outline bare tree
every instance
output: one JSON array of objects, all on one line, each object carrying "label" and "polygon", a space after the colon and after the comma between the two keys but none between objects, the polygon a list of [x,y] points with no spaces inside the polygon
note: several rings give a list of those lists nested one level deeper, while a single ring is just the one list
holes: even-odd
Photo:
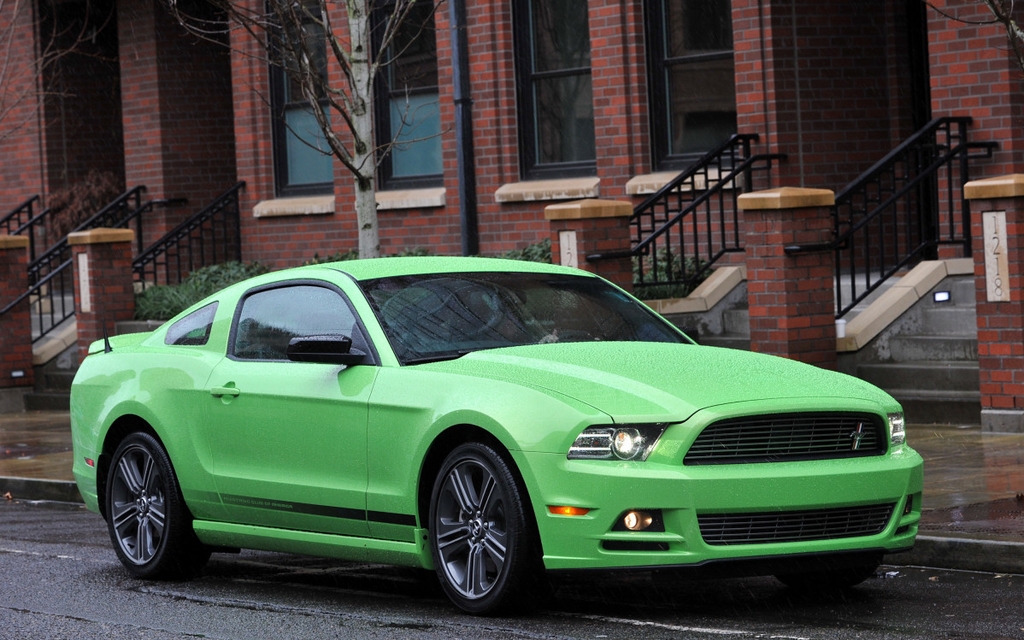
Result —
[{"label": "bare tree", "polygon": [[[94,55],[88,51],[88,44],[98,29],[102,29],[110,18],[110,12],[100,16],[94,5],[87,1],[76,19],[62,22],[47,14],[55,8],[53,4],[44,0],[36,3],[31,0],[0,0],[0,144],[15,135],[36,118],[46,98],[62,94],[62,88],[50,81],[52,75],[66,57],[77,54]],[[34,48],[30,53],[18,47],[34,39]]]},{"label": "bare tree", "polygon": [[[375,194],[378,164],[389,148],[379,149],[375,142],[373,101],[375,80],[384,68],[403,55],[402,46],[409,46],[409,39],[400,36],[412,29],[416,37],[434,37],[426,31],[425,14],[431,22],[440,0],[265,0],[209,0],[227,16],[227,28],[243,30],[258,42],[269,63],[283,66],[289,80],[301,93],[317,123],[332,154],[354,177],[359,257],[377,257],[380,247]],[[168,0],[176,19],[192,32],[210,37],[219,26],[194,19],[173,0]],[[429,5],[429,12],[415,11]]]}]

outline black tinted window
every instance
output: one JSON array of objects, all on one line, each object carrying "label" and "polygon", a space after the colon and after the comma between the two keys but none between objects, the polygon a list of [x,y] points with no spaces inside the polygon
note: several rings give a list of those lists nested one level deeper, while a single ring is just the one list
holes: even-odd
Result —
[{"label": "black tinted window", "polygon": [[355,318],[346,301],[336,292],[327,288],[311,285],[299,285],[259,291],[246,297],[238,316],[231,353],[239,359],[285,360],[287,345],[294,337],[330,334],[352,335]]}]

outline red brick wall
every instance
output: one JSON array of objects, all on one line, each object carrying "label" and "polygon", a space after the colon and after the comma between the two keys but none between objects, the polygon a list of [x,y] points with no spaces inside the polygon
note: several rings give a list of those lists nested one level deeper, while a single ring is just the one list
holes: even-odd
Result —
[{"label": "red brick wall", "polygon": [[5,215],[32,195],[43,194],[46,177],[40,144],[41,135],[38,125],[36,90],[34,77],[30,72],[35,44],[30,3],[3,2],[0,9],[0,40],[3,44],[3,51],[10,56],[0,68],[0,155],[0,217]]},{"label": "red brick wall", "polygon": [[796,0],[795,8],[791,3],[762,3],[755,0],[732,0],[736,58],[738,127],[741,132],[758,133],[772,149],[789,154],[789,160],[780,169],[780,184],[839,189],[895,146],[888,127],[893,98],[888,90],[889,63],[885,54],[888,46],[886,0],[831,3]]},{"label": "red brick wall", "polygon": [[[1001,26],[990,24],[968,24],[951,20],[932,10],[929,14],[929,45],[931,72],[931,92],[934,115],[968,115],[973,118],[972,137],[978,140],[997,141],[1000,146],[993,161],[985,163],[982,170],[972,172],[972,178],[991,177],[1024,171],[1024,142],[1021,135],[1024,130],[1024,73],[1016,64],[1008,50],[1005,32]],[[944,10],[967,21],[986,22],[991,21],[991,15],[981,2],[954,0],[941,4]],[[1024,18],[1024,12],[1017,19]]]},{"label": "red brick wall", "polygon": [[234,184],[236,180],[235,153],[233,134],[232,84],[229,53],[224,46],[191,36],[173,19],[158,0],[121,0],[118,5],[125,152],[126,182],[128,186],[145,185],[150,198],[188,198],[189,206],[181,208],[157,209],[153,212],[155,221],[146,225],[147,244]]}]

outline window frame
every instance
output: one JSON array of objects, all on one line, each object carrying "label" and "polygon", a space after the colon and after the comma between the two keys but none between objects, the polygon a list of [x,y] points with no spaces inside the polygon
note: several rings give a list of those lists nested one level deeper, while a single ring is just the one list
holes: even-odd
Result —
[{"label": "window frame", "polygon": [[[673,57],[668,55],[667,26],[669,22],[668,3],[676,0],[645,0],[644,5],[647,42],[647,73],[649,100],[650,144],[653,164],[657,170],[674,170],[686,168],[715,147],[683,153],[673,153],[671,147],[671,101],[668,88],[668,78],[672,66],[735,58],[735,39],[729,50],[716,50]],[[737,105],[734,99],[734,112]],[[719,141],[724,143],[728,138]],[[732,0],[728,0],[731,8]]]},{"label": "window frame", "polygon": [[591,100],[593,108],[592,58],[589,67],[579,67],[549,71],[535,71],[533,17],[533,0],[513,0],[512,15],[516,86],[520,175],[523,180],[534,180],[589,176],[597,175],[596,126],[593,132],[595,153],[593,160],[544,163],[538,157],[537,139],[539,134],[538,129],[535,86],[539,80],[578,75],[585,75],[591,78]]},{"label": "window frame", "polygon": [[[437,85],[409,89],[392,87],[389,73],[390,65],[381,65],[374,81],[373,97],[375,142],[378,152],[377,187],[382,190],[419,189],[443,186],[444,179],[443,162],[443,150],[439,141],[444,125],[439,127],[437,134],[439,160],[442,168],[438,173],[398,176],[394,176],[393,152],[383,153],[394,141],[392,134],[391,101],[394,96],[410,96],[436,94],[437,98],[438,117],[440,122],[440,79]],[[386,2],[374,9],[371,22],[373,50],[380,56],[387,54],[382,49],[382,31],[386,22],[386,14],[393,6],[393,2]],[[433,49],[434,74],[439,74],[437,50],[435,14],[437,5],[431,5],[431,21],[435,25],[429,32],[434,38]]]},{"label": "window frame", "polygon": [[[294,135],[288,128],[286,117],[289,112],[304,110],[311,113],[312,109],[305,99],[287,101],[287,89],[290,79],[278,48],[271,47],[271,60],[268,65],[269,75],[272,153],[275,195],[279,197],[295,197],[334,194],[334,156],[329,153],[324,156],[324,162],[331,164],[331,181],[297,184],[292,181],[289,171],[288,141],[290,135]],[[280,31],[274,37],[280,37]],[[326,54],[326,40],[324,44]]]}]

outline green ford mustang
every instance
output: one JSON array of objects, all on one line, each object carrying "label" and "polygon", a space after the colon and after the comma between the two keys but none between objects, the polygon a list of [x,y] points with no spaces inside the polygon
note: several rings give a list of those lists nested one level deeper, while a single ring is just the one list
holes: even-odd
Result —
[{"label": "green ford mustang", "polygon": [[449,599],[468,613],[498,613],[531,601],[548,570],[687,570],[696,575],[773,574],[795,587],[848,587],[872,575],[884,554],[911,548],[920,518],[923,461],[906,443],[901,407],[889,395],[860,380],[780,358],[698,345],[626,293],[589,273],[548,265],[473,258],[394,258],[309,266],[268,274],[237,284],[195,305],[152,333],[115,336],[93,344],[75,379],[71,396],[75,478],[88,506],[105,517],[116,554],[131,574],[148,579],[197,575],[213,551],[254,548],[435,569]]}]

